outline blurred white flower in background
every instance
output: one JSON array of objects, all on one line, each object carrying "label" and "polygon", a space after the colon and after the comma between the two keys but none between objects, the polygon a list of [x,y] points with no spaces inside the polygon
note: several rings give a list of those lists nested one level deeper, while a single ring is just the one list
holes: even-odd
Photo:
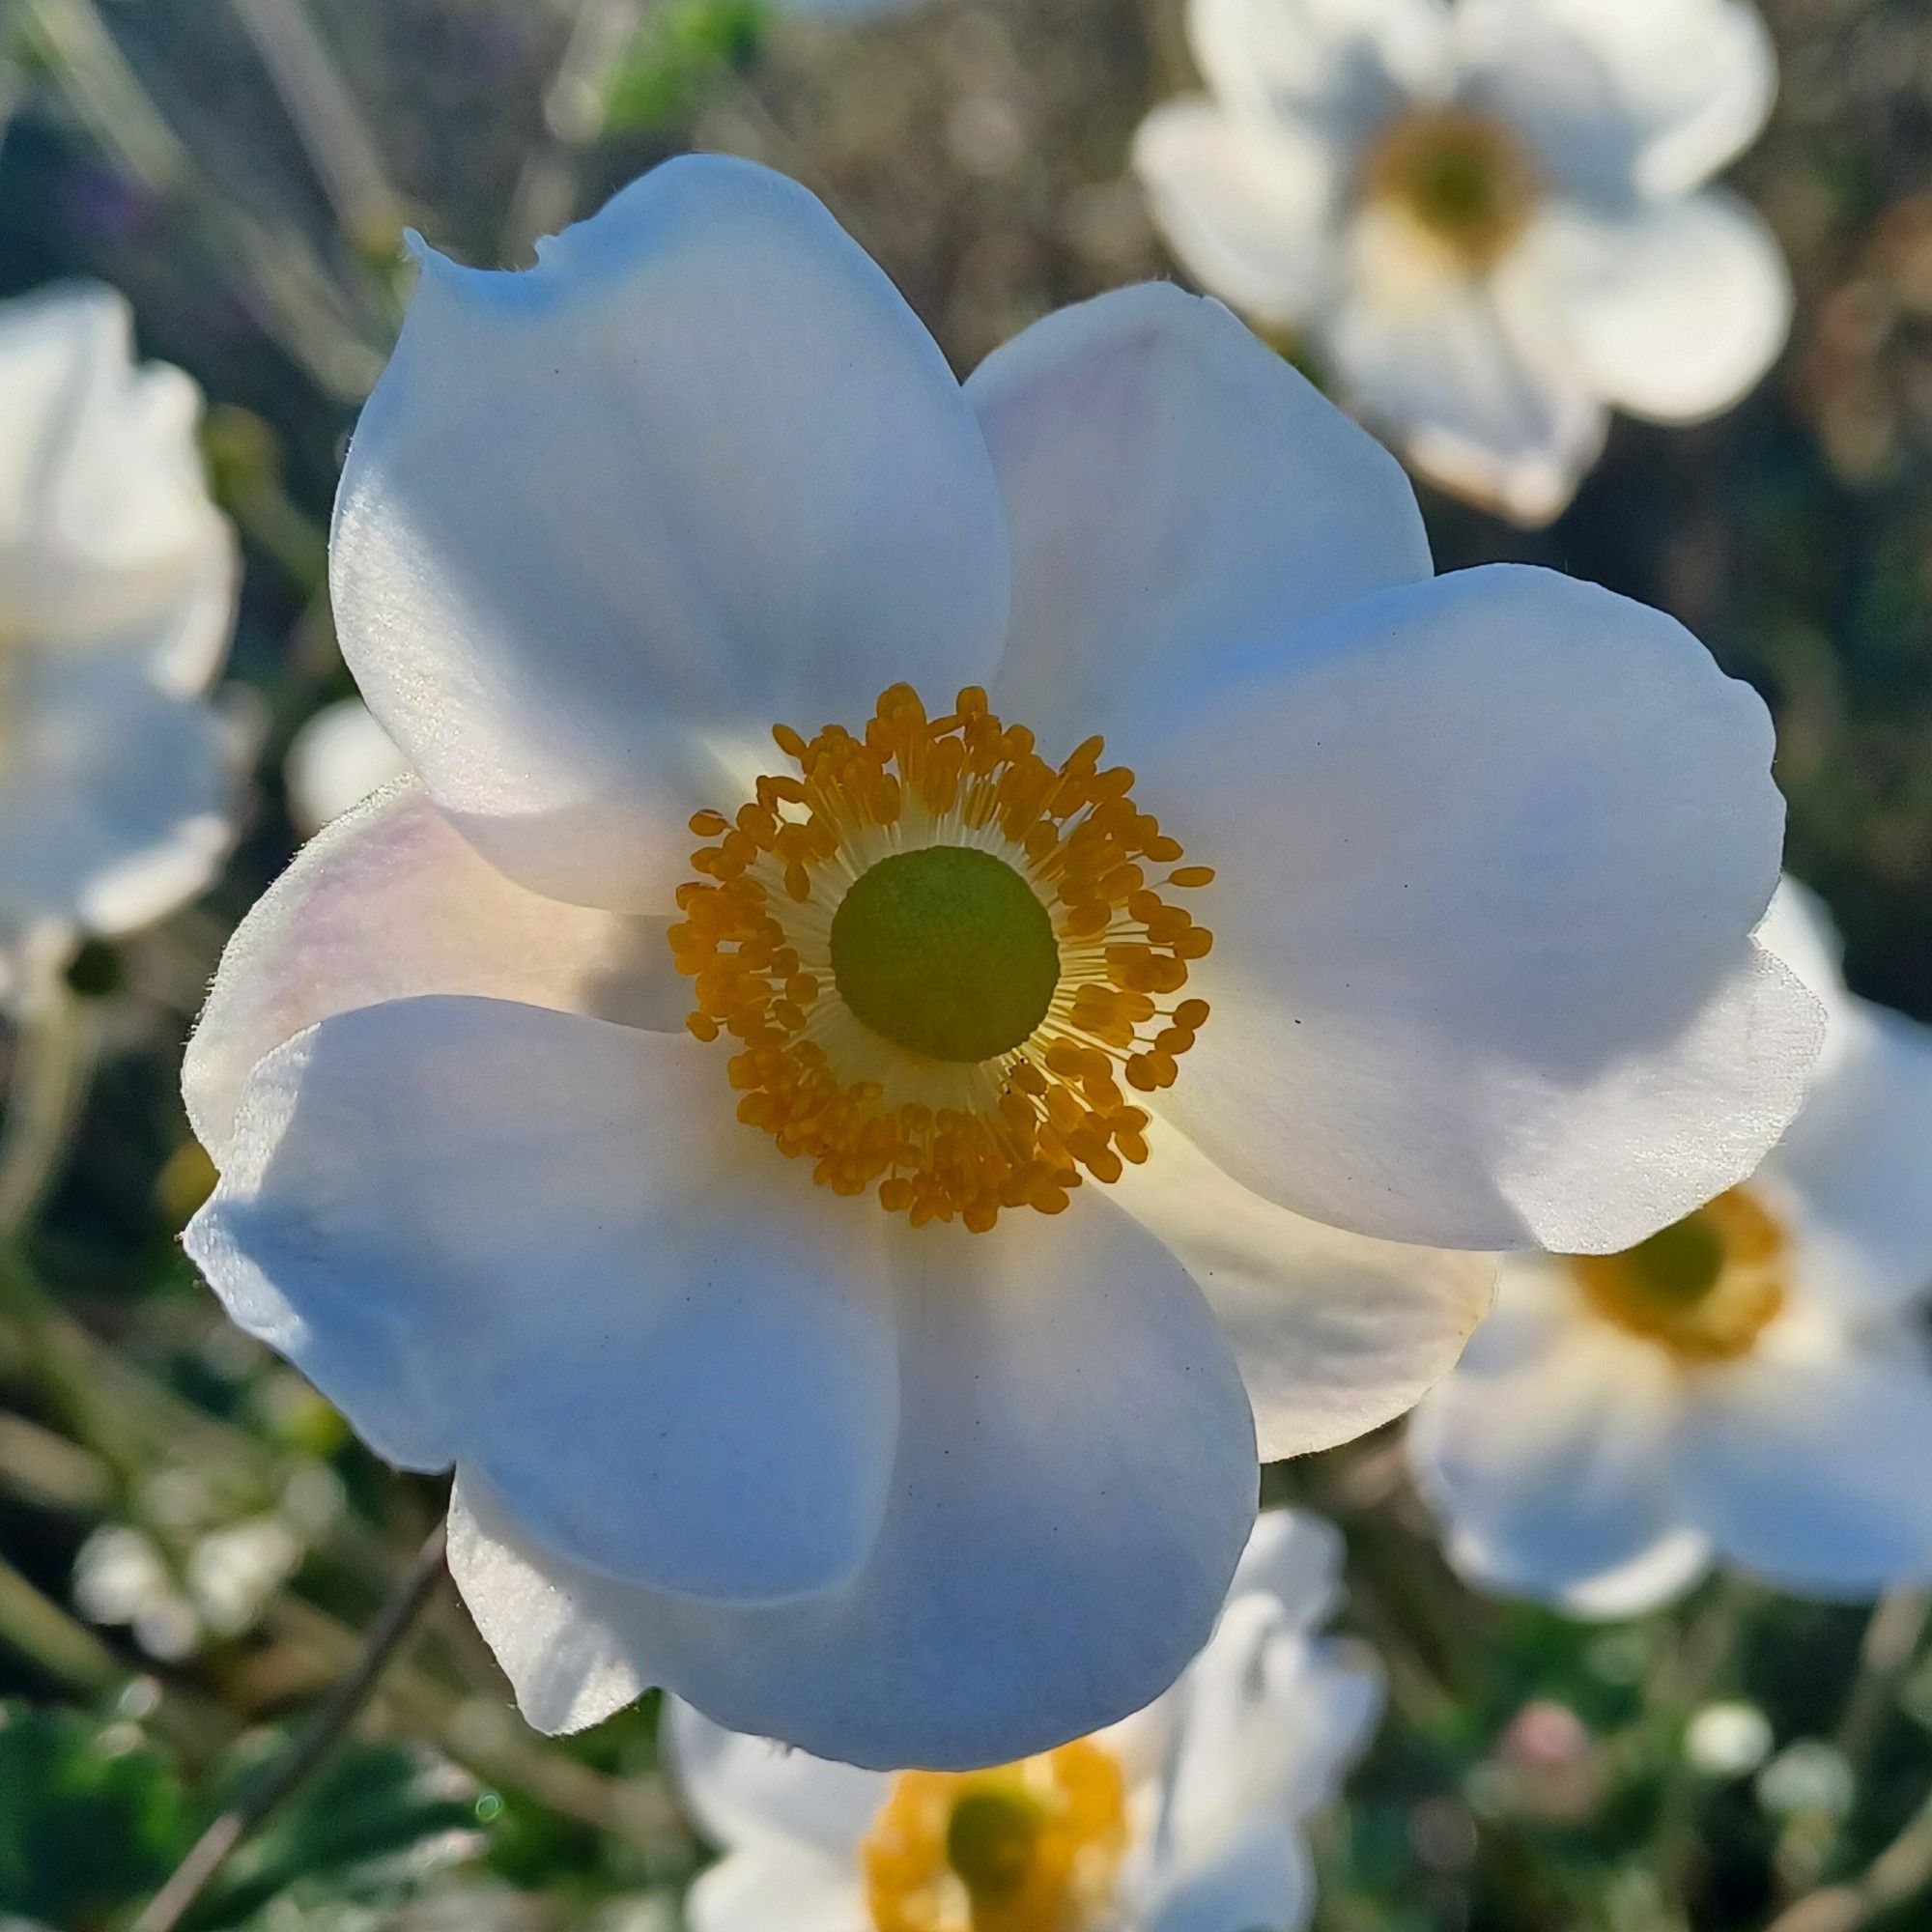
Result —
[{"label": "blurred white flower in background", "polygon": [[210,879],[231,838],[232,738],[204,696],[224,662],[235,611],[237,555],[231,531],[208,495],[195,441],[200,395],[178,369],[132,363],[130,320],[123,298],[103,287],[71,285],[0,304],[0,943],[14,953],[56,954],[74,931],[112,935],[151,922],[196,895]]},{"label": "blurred white flower in background", "polygon": [[1452,1374],[1413,1416],[1407,1440],[1421,1485],[1447,1525],[1451,1556],[1473,1580],[1589,1614],[1631,1614],[1670,1599],[1722,1559],[1804,1596],[1864,1598],[1892,1583],[1932,1578],[1932,1361],[1926,1317],[1932,1290],[1932,1031],[1846,992],[1827,918],[1804,888],[1785,882],[1760,937],[1807,979],[1826,1004],[1832,1027],[1804,1113],[1752,1179],[1623,1255],[1583,1259],[1520,1256],[1505,1261],[1499,1306]]},{"label": "blurred white flower in background", "polygon": [[1022,1762],[966,1774],[861,1772],[720,1728],[685,1704],[668,1704],[665,1736],[671,1766],[700,1828],[725,1854],[696,1885],[686,1906],[693,1932],[1299,1932],[1312,1918],[1316,1883],[1303,1834],[1304,1822],[1330,1804],[1380,1718],[1380,1678],[1362,1647],[1318,1634],[1340,1599],[1341,1539],[1321,1519],[1272,1511],[1260,1518],[1213,1635],[1175,1687],[1147,1710],[1107,1730]]},{"label": "blurred white flower in background", "polygon": [[160,1662],[178,1662],[193,1654],[208,1636],[230,1637],[251,1629],[279,1586],[296,1571],[304,1548],[292,1527],[278,1517],[269,1515],[216,1528],[194,1543],[181,1565],[171,1564],[161,1545],[147,1531],[126,1524],[105,1524],[91,1534],[76,1555],[73,1585],[76,1605],[94,1623],[128,1626],[140,1648]]},{"label": "blurred white flower in background", "polygon": [[233,1483],[204,1464],[165,1464],[144,1478],[132,1499],[139,1522],[104,1522],[84,1541],[74,1559],[73,1597],[82,1615],[97,1623],[127,1626],[140,1649],[161,1662],[180,1662],[211,1640],[239,1636],[254,1627],[280,1587],[338,1520],[343,1504],[341,1485],[326,1465],[297,1463],[268,1495],[246,1483],[237,1494]]},{"label": "blurred white flower in background", "polygon": [[349,668],[416,774],[327,827],[234,935],[184,1071],[190,1117],[223,1178],[186,1240],[236,1321],[300,1365],[382,1455],[417,1470],[455,1465],[451,1569],[534,1724],[576,1729],[661,1684],[732,1726],[872,1765],[996,1763],[1097,1728],[1159,1694],[1207,1636],[1254,1517],[1257,1460],[1348,1439],[1398,1413],[1449,1365],[1491,1298],[1494,1246],[1624,1247],[1749,1172],[1798,1105],[1821,1023],[1814,1001],[1751,937],[1776,875],[1782,820],[1764,706],[1669,618],[1549,573],[1503,567],[1435,580],[1413,496],[1397,464],[1215,303],[1134,287],[1047,319],[960,384],[891,284],[805,190],[747,162],[696,156],[668,163],[509,275],[427,257],[400,344],[353,440],[334,526],[332,601]]},{"label": "blurred white flower in background", "polygon": [[346,698],[324,707],[307,720],[291,742],[283,769],[290,817],[299,835],[308,838],[407,770],[403,754],[359,698]]},{"label": "blurred white flower in background", "polygon": [[1696,1770],[1715,1777],[1742,1777],[1757,1770],[1770,1756],[1776,1738],[1767,1715],[1755,1704],[1735,1700],[1708,1704],[1695,1711],[1685,1727],[1684,1747],[1686,1757]]},{"label": "blurred white flower in background", "polygon": [[1776,93],[1775,55],[1760,17],[1740,0],[1189,0],[1191,44],[1211,93],[1160,105],[1140,129],[1134,161],[1170,245],[1202,284],[1265,325],[1305,329],[1343,395],[1432,479],[1526,524],[1557,515],[1600,452],[1610,407],[1662,422],[1692,421],[1731,407],[1769,370],[1788,333],[1792,298],[1781,252],[1758,215],[1733,194],[1701,186],[1758,132]]}]

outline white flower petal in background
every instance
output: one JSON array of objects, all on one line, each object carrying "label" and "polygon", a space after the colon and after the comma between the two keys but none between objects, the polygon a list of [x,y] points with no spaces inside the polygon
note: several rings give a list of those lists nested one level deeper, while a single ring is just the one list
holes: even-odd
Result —
[{"label": "white flower petal in background", "polygon": [[1001,1867],[1000,1884],[1024,1894],[1035,1922],[1065,1932],[1110,1932],[1124,1925],[1172,1932],[1300,1932],[1314,1911],[1314,1878],[1302,1833],[1306,1821],[1332,1801],[1343,1776],[1366,1747],[1380,1716],[1379,1674],[1359,1649],[1320,1636],[1318,1624],[1333,1610],[1339,1539],[1319,1520],[1282,1512],[1263,1515],[1215,1634],[1163,1699],[1124,1723],[1029,1761],[958,1775],[862,1773],[724,1729],[677,1699],[666,1705],[663,1746],[697,1824],[724,1855],[695,1886],[689,1908],[696,1932],[763,1932],[775,1922],[810,1924],[817,1932],[868,1932],[888,1910],[913,1910],[933,1932],[971,1932],[975,1875],[970,1811],[1012,1806],[1044,1849]]},{"label": "white flower petal in background", "polygon": [[291,818],[305,839],[408,770],[401,753],[359,698],[347,698],[325,707],[307,720],[291,742],[285,763],[285,781]]},{"label": "white flower petal in background", "polygon": [[1457,30],[1465,63],[1480,78],[1481,99],[1532,136],[1546,164],[1577,188],[1634,187],[1646,197],[1668,197],[1696,188],[1748,147],[1765,125],[1777,90],[1776,50],[1752,0],[1456,0]]},{"label": "white flower petal in background", "polygon": [[0,457],[0,931],[119,933],[156,920],[200,892],[232,838],[233,748],[227,728],[202,696],[224,658],[234,612],[237,565],[233,536],[210,498],[194,442],[200,397],[179,370],[135,366],[127,304],[106,288],[75,285],[0,304],[0,418],[8,427]]},{"label": "white flower petal in background", "polygon": [[1714,412],[1751,385],[1778,353],[1789,330],[1794,298],[1784,258],[1765,223],[1744,201],[1715,190],[1688,200],[1639,204],[1610,212],[1580,208],[1552,213],[1538,241],[1555,283],[1568,353],[1578,357],[1578,372],[1599,397],[1635,414],[1662,421],[1688,421]]},{"label": "white flower petal in background", "polygon": [[1262,322],[1304,327],[1346,398],[1432,479],[1526,526],[1545,523],[1562,510],[1601,450],[1610,407],[1662,421],[1688,421],[1728,410],[1763,377],[1784,344],[1792,315],[1788,275],[1774,239],[1748,209],[1703,185],[1752,139],[1770,109],[1776,69],[1767,31],[1747,0],[1189,0],[1189,29],[1208,96],[1157,106],[1137,137],[1133,160],[1169,244],[1193,276]]},{"label": "white flower petal in background", "polygon": [[[1816,1039],[1812,1004],[1750,940],[1775,880],[1781,819],[1763,708],[1666,619],[1535,572],[1433,580],[1416,505],[1396,465],[1215,304],[1164,289],[1126,290],[1041,323],[960,385],[891,286],[805,191],[743,161],[686,156],[624,192],[517,276],[427,263],[400,347],[353,440],[332,555],[343,653],[413,772],[327,826],[234,936],[186,1060],[184,1093],[222,1179],[186,1241],[238,1322],[292,1358],[392,1461],[456,1470],[450,1565],[533,1724],[577,1729],[661,1685],[721,1721],[860,1764],[964,1767],[1037,1753],[1150,1703],[1208,1636],[1255,1516],[1259,1458],[1319,1448],[1386,1421],[1446,1369],[1488,1300],[1487,1246],[1561,1231],[1614,1246],[1746,1172],[1790,1116]],[[1202,1853],[1201,1898],[1294,1874],[1230,1838]]]},{"label": "white flower petal in background", "polygon": [[1495,1588],[1567,1601],[1570,1584],[1634,1572],[1647,1578],[1680,1528],[1662,1448],[1673,1419],[1671,1372],[1661,1352],[1621,1335],[1600,1335],[1563,1311],[1505,1306],[1479,1332],[1462,1363],[1411,1422],[1408,1448],[1425,1473],[1425,1492],[1450,1514],[1452,1554],[1466,1574]]},{"label": "white flower petal in background", "polygon": [[1932,1578],[1932,1359],[1924,1336],[1907,1331],[1846,1339],[1840,1346],[1786,1351],[1770,1349],[1715,1381],[1700,1400],[1688,1406],[1681,1424],[1682,1506],[1692,1521],[1730,1560],[1801,1594],[1868,1600],[1891,1583]]},{"label": "white flower petal in background", "polygon": [[1787,881],[1761,930],[1820,990],[1833,1029],[1801,1118],[1747,1182],[1626,1255],[1598,1260],[1506,1258],[1500,1310],[1411,1420],[1407,1445],[1423,1491],[1443,1520],[1451,1556],[1474,1581],[1593,1615],[1631,1615],[1679,1595],[1718,1559],[1802,1595],[1852,1599],[1932,1577],[1932,1352],[1924,1330],[1932,1270],[1932,1031],[1854,998],[1838,979],[1837,945],[1810,895]]},{"label": "white flower petal in background", "polygon": [[1187,25],[1191,47],[1208,82],[1225,101],[1244,109],[1283,113],[1293,107],[1322,111],[1351,129],[1371,126],[1404,99],[1433,87],[1450,48],[1450,19],[1441,0],[1304,0],[1290,6],[1279,0],[1201,0],[1188,9]]},{"label": "white flower petal in background", "polygon": [[1136,132],[1133,157],[1158,221],[1177,252],[1206,287],[1262,325],[1298,326],[1329,297],[1336,267],[1331,234],[1342,185],[1331,152],[1312,131],[1290,123],[1230,115],[1206,99],[1180,99],[1157,105]]}]

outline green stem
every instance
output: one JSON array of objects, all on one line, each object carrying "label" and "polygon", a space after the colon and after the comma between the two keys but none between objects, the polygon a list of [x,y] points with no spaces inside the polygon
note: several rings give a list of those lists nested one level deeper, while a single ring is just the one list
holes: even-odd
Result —
[{"label": "green stem", "polygon": [[57,1172],[67,1151],[68,1139],[85,1096],[92,1057],[91,1034],[79,1003],[56,969],[41,967],[27,992],[18,1023],[18,1043],[0,1133],[0,1241],[12,1240],[26,1224]]},{"label": "green stem", "polygon": [[440,1523],[428,1538],[396,1593],[371,1627],[355,1664],[332,1690],[288,1751],[240,1802],[215,1819],[130,1928],[130,1932],[174,1932],[239,1843],[298,1787],[347,1731],[374,1692],[385,1667],[413,1630],[419,1615],[445,1576],[443,1526]]},{"label": "green stem", "polygon": [[0,1556],[0,1642],[26,1659],[69,1690],[90,1698],[117,1690],[131,1673],[110,1646],[49,1599]]}]

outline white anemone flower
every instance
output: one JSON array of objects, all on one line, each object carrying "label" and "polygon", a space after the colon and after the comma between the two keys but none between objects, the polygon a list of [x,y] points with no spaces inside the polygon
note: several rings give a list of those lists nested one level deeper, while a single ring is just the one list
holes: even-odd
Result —
[{"label": "white anemone flower", "polygon": [[1173,1689],[1144,1711],[1102,1732],[1008,1765],[968,1773],[860,1771],[721,1728],[683,1703],[667,1706],[664,1737],[672,1768],[696,1820],[725,1855],[698,1880],[686,1904],[691,1932],[1301,1932],[1312,1917],[1316,1886],[1302,1828],[1330,1802],[1380,1719],[1381,1679],[1363,1648],[1318,1634],[1339,1599],[1341,1538],[1321,1519],[1280,1510],[1260,1517],[1214,1634]]},{"label": "white anemone flower", "polygon": [[66,286],[0,304],[0,937],[16,955],[57,953],[76,930],[112,936],[149,923],[186,901],[207,884],[229,843],[232,764],[226,728],[203,696],[224,662],[235,610],[238,560],[230,528],[209,497],[194,441],[200,395],[178,369],[133,363],[129,314],[121,297],[102,286]]},{"label": "white anemone flower", "polygon": [[1750,936],[1776,878],[1781,825],[1765,708],[1669,618],[1545,572],[1502,567],[1436,580],[1400,467],[1217,305],[1162,286],[1127,289],[1037,324],[960,384],[890,282],[803,188],[748,162],[688,156],[649,174],[515,274],[469,270],[428,253],[399,345],[352,442],[333,530],[332,600],[351,670],[415,774],[327,827],[236,932],[186,1062],[187,1104],[222,1180],[186,1240],[234,1318],[303,1368],[380,1453],[409,1469],[455,1467],[451,1567],[535,1725],[579,1727],[662,1684],[724,1723],[846,1760],[955,1768],[1027,1756],[1151,1702],[1205,1641],[1253,1520],[1258,1465],[1391,1418],[1447,1368],[1490,1300],[1493,1265],[1463,1248],[1627,1245],[1749,1172],[1798,1104],[1820,1023],[1813,1001]]},{"label": "white anemone flower", "polygon": [[1191,41],[1209,94],[1161,105],[1141,128],[1133,156],[1159,225],[1189,272],[1262,324],[1306,330],[1347,398],[1435,481],[1528,525],[1558,514],[1601,451],[1611,407],[1659,422],[1690,422],[1729,409],[1768,371],[1788,335],[1792,293],[1780,250],[1758,215],[1733,194],[1702,185],[1759,131],[1776,92],[1776,59],[1762,21],[1746,0],[1188,0]]},{"label": "white anemone flower", "polygon": [[1932,1031],[1845,991],[1830,923],[1804,888],[1785,882],[1760,936],[1814,986],[1831,1016],[1827,1041],[1802,1116],[1751,1179],[1623,1254],[1597,1257],[1516,1256],[1505,1261],[1499,1306],[1452,1376],[1416,1411],[1407,1440],[1421,1485],[1446,1524],[1452,1557],[1474,1582],[1598,1616],[1631,1615],[1671,1600],[1721,1560],[1804,1596],[1857,1600],[1895,1583],[1932,1579]]},{"label": "white anemone flower", "polygon": [[301,836],[311,836],[408,770],[401,752],[359,698],[350,697],[327,704],[308,719],[292,739],[284,763],[285,786],[291,819]]}]

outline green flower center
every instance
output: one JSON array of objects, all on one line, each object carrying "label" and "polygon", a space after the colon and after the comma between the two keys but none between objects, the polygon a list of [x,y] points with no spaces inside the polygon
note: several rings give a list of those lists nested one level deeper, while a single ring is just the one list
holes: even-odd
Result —
[{"label": "green flower center", "polygon": [[1569,1258],[1569,1265],[1590,1303],[1613,1324],[1660,1345],[1688,1364],[1728,1360],[1747,1353],[1785,1304],[1789,1256],[1782,1227],[1774,1211],[1754,1190],[1747,1186],[1732,1189],[1626,1251],[1608,1256]]},{"label": "green flower center", "polygon": [[1634,1286],[1662,1309],[1682,1311],[1693,1308],[1715,1291],[1726,1264],[1726,1243],[1722,1233],[1705,1211],[1699,1210],[1655,1234],[1625,1253],[1624,1262]]},{"label": "green flower center", "polygon": [[1538,190],[1533,167],[1509,132],[1486,118],[1459,109],[1419,110],[1392,125],[1371,153],[1366,173],[1369,196],[1398,204],[1417,225],[1456,256],[1478,268],[1495,262],[1520,236],[1535,206]]},{"label": "green flower center", "polygon": [[947,1863],[976,1900],[994,1900],[1013,1894],[1025,1886],[1034,1866],[1044,1818],[1041,1804],[1023,1790],[983,1788],[970,1791],[954,1804],[947,1826],[945,1851]]},{"label": "green flower center", "polygon": [[914,1053],[943,1062],[977,1063],[1002,1056],[1025,1042],[1044,1017],[1059,982],[1062,963],[1048,909],[1024,877],[1004,860],[976,847],[941,845],[888,856],[862,874],[840,899],[830,925],[830,958],[837,990],[849,1010],[875,1034]]}]

